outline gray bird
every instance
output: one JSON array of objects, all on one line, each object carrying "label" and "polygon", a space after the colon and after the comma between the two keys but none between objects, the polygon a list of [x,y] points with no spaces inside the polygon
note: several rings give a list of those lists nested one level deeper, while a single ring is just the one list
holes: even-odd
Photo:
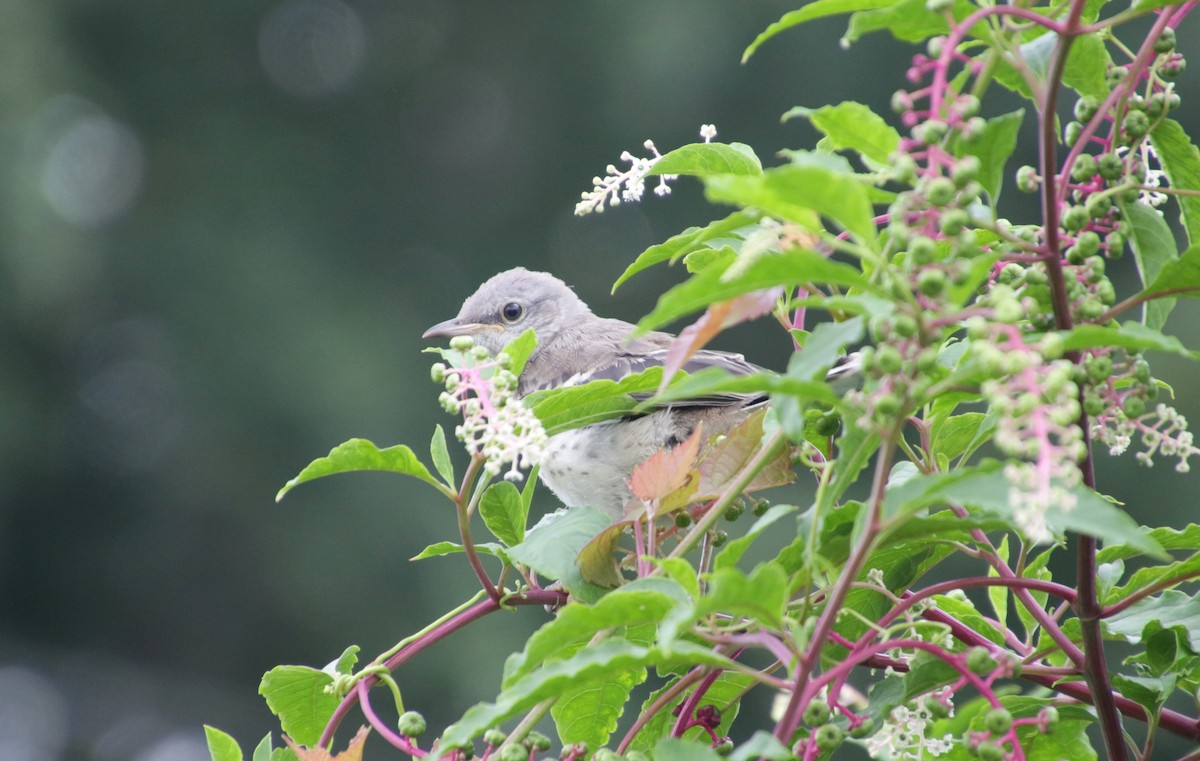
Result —
[{"label": "gray bird", "polygon": [[[580,384],[599,379],[617,380],[654,366],[662,366],[675,335],[654,331],[629,340],[635,326],[621,320],[598,317],[563,281],[547,273],[516,268],[498,274],[482,284],[463,304],[456,317],[433,326],[422,335],[424,339],[467,335],[494,354],[531,327],[539,340],[519,379],[518,393],[523,396],[538,390]],[[675,403],[644,414],[612,420],[560,433],[551,438],[539,472],[542,480],[566,506],[592,506],[617,519],[632,498],[627,482],[636,466],[661,449],[673,447],[686,440],[702,421],[706,435],[726,432],[747,416],[750,410],[766,401],[765,396],[728,394]],[[688,373],[716,365],[733,374],[748,374],[758,369],[739,354],[701,350],[683,366]]]}]

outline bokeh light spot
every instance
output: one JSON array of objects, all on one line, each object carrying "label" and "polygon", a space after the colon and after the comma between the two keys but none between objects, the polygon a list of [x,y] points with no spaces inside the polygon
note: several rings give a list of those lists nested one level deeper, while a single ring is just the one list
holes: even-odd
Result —
[{"label": "bokeh light spot", "polygon": [[314,98],[332,95],[348,89],[356,79],[363,66],[366,49],[365,27],[358,13],[339,0],[288,0],[275,8],[264,20],[259,37],[260,58],[266,74],[277,87],[291,95]]},{"label": "bokeh light spot", "polygon": [[133,206],[141,189],[145,165],[144,151],[140,140],[131,129],[106,115],[93,113],[80,116],[62,131],[49,147],[41,172],[41,191],[56,213],[72,224],[89,228],[102,226],[116,220]]}]

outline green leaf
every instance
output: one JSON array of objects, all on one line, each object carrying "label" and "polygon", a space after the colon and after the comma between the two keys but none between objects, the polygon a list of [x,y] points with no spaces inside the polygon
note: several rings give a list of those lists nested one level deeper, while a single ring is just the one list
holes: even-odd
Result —
[{"label": "green leaf", "polygon": [[665,175],[685,175],[703,177],[728,174],[733,175],[758,175],[762,173],[761,162],[750,146],[740,143],[695,143],[682,146],[663,155],[648,172],[648,176]]},{"label": "green leaf", "polygon": [[895,4],[899,0],[815,0],[796,10],[786,13],[776,22],[767,27],[745,50],[741,61],[745,63],[762,44],[781,32],[810,20],[829,16],[857,11],[882,8]]},{"label": "green leaf", "polygon": [[479,512],[489,530],[502,542],[509,547],[520,544],[524,540],[527,515],[521,495],[515,485],[508,481],[498,481],[487,488],[482,497],[479,506]]},{"label": "green leaf", "polygon": [[359,471],[377,471],[409,475],[444,491],[445,487],[437,481],[415,455],[409,447],[400,444],[380,450],[370,441],[358,438],[349,440],[332,449],[328,456],[316,459],[306,467],[295,477],[286,483],[276,496],[277,503],[292,489],[301,484],[315,479],[334,474]]},{"label": "green leaf", "polygon": [[698,741],[668,737],[660,740],[655,746],[651,757],[656,761],[721,761],[721,758],[712,747],[710,743]]},{"label": "green leaf", "polygon": [[678,584],[663,578],[646,578],[636,580],[608,594],[593,604],[572,604],[561,609],[556,618],[543,625],[527,640],[524,650],[510,656],[505,663],[502,687],[508,687],[546,663],[575,652],[602,631],[646,624],[657,624],[673,608],[689,601],[689,596]]},{"label": "green leaf", "polygon": [[835,262],[812,250],[798,248],[776,253],[765,253],[744,266],[739,258],[729,267],[710,267],[667,291],[659,298],[654,310],[638,323],[638,333],[654,330],[715,303],[748,293],[777,286],[792,287],[806,283],[831,284],[875,290],[856,268],[839,262]]},{"label": "green leaf", "polygon": [[[951,473],[920,475],[889,491],[885,499],[885,515],[891,517],[908,514],[925,507],[950,503],[988,510],[1003,515],[1011,515],[1012,511],[1009,496],[1012,487],[1002,470],[1000,463],[992,462]],[[1068,530],[1102,539],[1106,542],[1132,544],[1147,554],[1160,558],[1167,557],[1161,546],[1126,513],[1090,489],[1078,486],[1069,490],[1077,502],[1073,508],[1065,509],[1060,505],[1050,506],[1045,515],[1047,524],[1057,532]]]},{"label": "green leaf", "polygon": [[[1179,123],[1170,119],[1162,119],[1150,134],[1150,139],[1171,187],[1179,189],[1200,190],[1200,150],[1191,141],[1187,133]],[[1181,219],[1191,246],[1200,246],[1200,197],[1192,195],[1179,195],[1174,197],[1181,208]]]},{"label": "green leaf", "polygon": [[[848,30],[843,38],[843,42],[853,42],[863,35],[874,31],[887,30],[898,40],[909,42],[918,42],[933,36],[947,34],[949,30],[944,14],[926,9],[926,0],[901,0],[879,9],[858,11],[851,16]],[[962,21],[978,8],[966,0],[955,0],[951,9],[952,16],[957,21]],[[985,31],[987,26],[978,22],[971,30],[972,35],[977,36]]]},{"label": "green leaf", "polygon": [[442,747],[450,747],[462,745],[484,731],[528,710],[546,698],[559,695],[572,685],[589,681],[604,674],[651,666],[669,659],[674,663],[703,664],[719,668],[737,667],[734,663],[713,651],[710,647],[686,642],[676,642],[669,652],[659,647],[644,647],[625,640],[608,640],[581,649],[569,658],[551,662],[516,681],[504,689],[493,703],[481,703],[470,708],[459,721],[447,728],[442,737]]},{"label": "green leaf", "polygon": [[1195,298],[1200,296],[1200,244],[1192,246],[1176,259],[1168,262],[1163,266],[1150,284],[1146,286],[1138,296],[1144,298],[1160,293],[1169,292],[1174,296]]},{"label": "green leaf", "polygon": [[325,687],[333,683],[333,677],[324,671],[302,666],[278,666],[265,673],[259,687],[259,694],[264,697],[270,709],[279,719],[283,731],[300,745],[312,747],[316,745],[324,728],[341,700],[335,695],[325,692]]},{"label": "green leaf", "polygon": [[431,459],[435,468],[447,485],[453,488],[455,481],[453,466],[449,456],[444,429],[439,423],[435,428],[430,447]]},{"label": "green leaf", "polygon": [[[1174,236],[1160,212],[1141,202],[1129,203],[1120,202],[1123,218],[1129,222],[1131,230],[1130,241],[1143,284],[1154,283],[1164,268],[1178,258]],[[1175,299],[1162,298],[1143,304],[1143,322],[1150,328],[1161,329],[1174,307]]]},{"label": "green leaf", "polygon": [[647,672],[645,668],[619,670],[604,670],[592,679],[571,684],[560,693],[550,711],[558,731],[560,741],[565,745],[585,742],[591,749],[605,745],[616,728],[632,690],[646,679]]},{"label": "green leaf", "polygon": [[975,440],[977,435],[981,430],[988,416],[983,413],[971,412],[947,418],[939,424],[934,426],[932,432],[932,442],[934,454],[952,459],[964,453]]},{"label": "green leaf", "polygon": [[1082,95],[1103,99],[1109,94],[1109,88],[1106,82],[1106,74],[1111,60],[1104,43],[1098,34],[1086,34],[1076,38],[1071,47],[1063,71],[1063,83],[1074,89]]},{"label": "green leaf", "polygon": [[707,593],[689,606],[680,606],[673,610],[660,627],[660,637],[662,642],[672,642],[684,637],[694,622],[715,613],[733,616],[735,620],[740,616],[772,626],[780,627],[788,595],[788,578],[783,566],[775,562],[764,562],[748,575],[734,567],[724,567],[708,575],[709,585]]},{"label": "green leaf", "polygon": [[957,621],[967,626],[1000,647],[1005,647],[1005,641],[1003,633],[977,611],[973,604],[967,599],[961,599],[937,594],[934,598],[939,609],[951,616]]},{"label": "green leaf", "polygon": [[346,675],[351,674],[358,660],[358,654],[361,649],[358,645],[351,645],[343,650],[343,653],[326,669],[327,673],[330,667],[337,673]]},{"label": "green leaf", "polygon": [[1025,113],[1024,108],[988,119],[985,127],[978,136],[969,141],[959,140],[955,146],[957,156],[974,156],[980,159],[980,171],[978,180],[988,194],[993,206],[998,202],[1002,187],[1006,164],[1016,145],[1018,135]]},{"label": "green leaf", "polygon": [[[463,545],[448,541],[441,541],[427,546],[421,553],[409,559],[415,561],[433,557],[438,557],[465,552]],[[494,556],[505,562],[509,562],[504,546],[494,543],[476,543],[474,546],[477,552]]]},{"label": "green leaf", "polygon": [[208,748],[212,761],[242,761],[243,757],[242,751],[233,737],[222,731],[208,725],[204,725],[204,729]]},{"label": "green leaf", "polygon": [[533,328],[529,328],[505,345],[503,352],[509,355],[511,372],[516,376],[520,376],[530,356],[537,345],[537,337]]},{"label": "green leaf", "polygon": [[838,104],[815,109],[796,107],[783,114],[783,121],[796,117],[808,118],[813,126],[827,136],[835,150],[851,149],[878,164],[886,164],[899,145],[900,136],[896,129],[865,105],[854,101],[845,101]]},{"label": "green leaf", "polygon": [[599,599],[606,590],[584,582],[576,561],[577,556],[594,536],[607,528],[611,521],[604,512],[588,507],[574,507],[547,514],[527,533],[524,543],[508,548],[508,554],[513,561],[530,567],[542,575],[562,582],[574,596],[587,601]]},{"label": "green leaf", "polygon": [[1186,357],[1195,357],[1196,353],[1190,351],[1175,337],[1164,334],[1139,322],[1127,322],[1115,327],[1110,325],[1084,324],[1060,333],[1065,350],[1074,350],[1113,346],[1135,351],[1150,350],[1164,351]]},{"label": "green leaf", "polygon": [[721,248],[722,243],[732,237],[743,239],[745,228],[757,229],[755,217],[742,211],[736,211],[726,217],[710,223],[704,227],[690,227],[663,242],[647,249],[629,266],[613,285],[612,292],[634,275],[656,264],[666,261],[674,261],[681,257],[700,250]]},{"label": "green leaf", "polygon": [[766,371],[761,371],[747,375],[735,375],[715,366],[674,380],[667,389],[641,403],[638,409],[647,409],[680,400],[722,394],[770,393],[818,401],[833,405],[839,401],[837,396],[825,381],[806,381]]},{"label": "green leaf", "polygon": [[788,761],[795,756],[776,738],[771,734],[762,730],[757,730],[747,741],[741,742],[729,757],[729,761],[751,761],[751,759],[766,759],[770,761]]},{"label": "green leaf", "polygon": [[[986,588],[989,600],[996,614],[995,619],[1003,626],[1008,626],[1008,598],[1010,593],[1008,588],[1000,586]],[[1009,536],[1006,532],[996,547],[996,554],[1006,565],[1009,560]],[[989,565],[988,572],[988,577],[998,577],[999,573],[994,566]]]},{"label": "green leaf", "polygon": [[639,402],[630,394],[651,394],[661,385],[662,367],[653,367],[641,372],[627,376],[619,381],[597,380],[578,386],[563,387],[534,392],[525,398],[525,404],[531,407],[544,426],[548,435],[625,416],[636,408]]},{"label": "green leaf", "polygon": [[[1190,524],[1181,530],[1169,527],[1163,527],[1152,529],[1149,536],[1167,551],[1184,550],[1200,550],[1200,524]],[[1128,544],[1118,544],[1103,548],[1097,552],[1097,563],[1104,563],[1136,556],[1142,552],[1138,549]]]},{"label": "green leaf", "polygon": [[1111,677],[1113,687],[1120,692],[1123,696],[1136,702],[1144,708],[1149,715],[1156,715],[1176,688],[1177,680],[1174,675],[1167,675],[1155,677],[1143,677],[1129,676],[1115,672]]},{"label": "green leaf", "polygon": [[867,244],[875,244],[877,236],[873,209],[866,185],[854,176],[813,164],[789,164],[770,169],[758,176],[717,175],[705,178],[706,195],[710,200],[757,208],[772,216],[811,226],[814,211],[829,218]]},{"label": "green leaf", "polygon": [[1186,634],[1188,647],[1195,653],[1200,653],[1200,599],[1172,589],[1157,596],[1145,598],[1105,620],[1105,627],[1110,633],[1120,636],[1130,643],[1138,644],[1142,640],[1143,634],[1152,622],[1156,623],[1162,628],[1176,628]]}]

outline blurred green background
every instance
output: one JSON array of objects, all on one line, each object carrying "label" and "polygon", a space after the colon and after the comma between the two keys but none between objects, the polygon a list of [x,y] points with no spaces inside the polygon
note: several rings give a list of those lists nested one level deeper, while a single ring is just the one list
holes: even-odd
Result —
[{"label": "blurred green background", "polygon": [[[418,483],[369,474],[307,485],[276,506],[274,492],[305,464],[351,436],[424,448],[435,424],[454,425],[438,408],[420,333],[450,315],[482,279],[517,264],[558,273],[600,313],[636,320],[683,271],[659,267],[608,296],[610,284],[645,246],[719,215],[685,179],[671,196],[579,220],[571,210],[592,176],[650,137],[664,150],[696,139],[701,123],[716,123],[720,139],[750,143],[768,163],[781,147],[811,147],[817,136],[804,124],[778,122],[787,108],[858,99],[885,113],[911,50],[882,35],[841,50],[842,20],[815,23],[771,42],[746,65],[738,64],[743,47],[793,3],[705,0],[485,3],[444,0],[219,0],[161,3],[127,0],[0,0],[0,572],[0,760],[195,761],[206,758],[200,724],[216,724],[249,746],[276,725],[255,691],[262,672],[279,663],[322,665],[356,642],[367,659],[470,595],[475,585],[462,559],[406,560],[429,543],[454,535],[448,507]],[[499,616],[432,649],[399,674],[409,700],[438,728],[495,691],[503,657],[546,616],[540,609]],[[1194,495],[1196,479],[1100,457],[1106,485],[1146,522],[1176,521],[1166,511]],[[765,323],[732,331],[723,341],[769,367],[783,366],[789,342]],[[1182,81],[1185,126],[1199,123],[1195,77]],[[1163,375],[1187,392],[1193,368],[1166,361]],[[1192,307],[1182,307],[1172,326],[1198,345]],[[1029,199],[1008,194],[1012,218],[1033,212]],[[991,112],[1018,105],[1002,96]]]}]

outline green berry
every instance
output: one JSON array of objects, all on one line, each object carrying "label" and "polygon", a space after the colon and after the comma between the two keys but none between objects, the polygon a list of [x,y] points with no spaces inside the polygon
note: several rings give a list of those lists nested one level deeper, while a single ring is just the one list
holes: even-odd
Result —
[{"label": "green berry", "polygon": [[1089,154],[1081,154],[1076,160],[1072,168],[1072,178],[1079,182],[1085,182],[1093,177],[1096,173],[1097,167],[1097,163],[1094,157]]},{"label": "green berry", "polygon": [[1133,373],[1136,380],[1140,383],[1144,384],[1149,382],[1151,378],[1151,372],[1149,363],[1140,358],[1133,363]]},{"label": "green berry", "polygon": [[963,231],[970,221],[969,215],[964,209],[952,208],[943,212],[939,218],[939,227],[943,233],[949,236],[956,236]]},{"label": "green berry", "polygon": [[994,736],[1002,735],[1006,733],[1011,729],[1013,722],[1013,717],[1010,711],[1003,708],[993,708],[986,713],[984,719],[985,728]]},{"label": "green berry", "polygon": [[1125,236],[1117,230],[1108,234],[1105,241],[1108,248],[1108,255],[1113,258],[1118,258],[1122,256],[1124,252],[1126,241]]},{"label": "green berry", "polygon": [[1080,250],[1078,246],[1070,246],[1065,253],[1065,257],[1068,263],[1078,266],[1083,264],[1086,259],[1086,255]]},{"label": "green berry", "polygon": [[734,502],[727,507],[723,514],[724,519],[731,522],[736,521],[744,513],[745,507],[741,502]]},{"label": "green berry", "polygon": [[1059,722],[1059,713],[1056,707],[1052,706],[1045,706],[1039,713],[1039,717],[1046,727],[1047,734],[1053,732]]},{"label": "green berry", "polygon": [[828,705],[821,700],[817,699],[809,702],[803,713],[803,722],[810,727],[817,727],[826,725],[831,716],[831,711]]},{"label": "green berry", "polygon": [[1165,78],[1170,79],[1178,78],[1186,69],[1186,61],[1181,56],[1167,61],[1159,69],[1159,74]]},{"label": "green berry", "polygon": [[893,93],[890,102],[891,108],[895,113],[900,114],[909,110],[912,106],[912,100],[907,91],[903,90],[898,90]]},{"label": "green berry", "polygon": [[896,347],[889,345],[883,345],[878,348],[875,358],[875,365],[881,373],[886,375],[896,373],[901,369],[903,361],[902,357],[899,351]]},{"label": "green berry", "polygon": [[1108,215],[1112,210],[1113,206],[1111,196],[1099,193],[1094,193],[1089,195],[1084,205],[1085,210],[1091,219],[1102,219]]},{"label": "green berry", "polygon": [[1039,186],[1039,179],[1035,168],[1028,165],[1024,165],[1019,168],[1016,174],[1016,181],[1018,189],[1022,192],[1029,193],[1033,193],[1037,191]]},{"label": "green berry", "polygon": [[975,117],[979,112],[981,103],[978,97],[968,94],[960,96],[952,105],[954,110],[960,117],[967,118]]},{"label": "green berry", "polygon": [[950,708],[947,704],[931,695],[924,697],[923,705],[930,715],[936,719],[940,719],[947,718],[950,714]]},{"label": "green berry", "polygon": [[462,336],[456,336],[451,338],[450,343],[450,348],[460,351],[466,351],[472,349],[474,345],[474,339],[470,336],[464,335]]},{"label": "green berry", "polygon": [[502,744],[506,738],[505,732],[495,728],[492,728],[485,731],[483,738],[484,742],[493,746],[498,746]]},{"label": "green berry", "polygon": [[1079,206],[1071,206],[1063,213],[1062,220],[1063,225],[1068,231],[1075,232],[1080,230],[1090,222],[1091,216],[1085,207]]},{"label": "green berry", "polygon": [[983,761],[1003,761],[1006,755],[1003,748],[993,743],[985,742],[979,745],[975,750],[976,755]]},{"label": "green berry", "polygon": [[[932,119],[918,125],[914,128],[912,133],[914,138],[925,144],[930,145],[940,142],[945,136],[948,130],[946,123],[939,120]],[[945,0],[948,2],[953,2],[953,0]]]},{"label": "green berry", "polygon": [[735,747],[733,741],[729,738],[724,738],[722,741],[713,746],[713,750],[720,756],[727,756],[731,754]]},{"label": "green berry", "polygon": [[1133,203],[1137,201],[1140,195],[1140,190],[1136,187],[1130,187],[1121,189],[1118,193],[1120,200],[1125,203]]},{"label": "green berry", "polygon": [[551,747],[551,742],[548,736],[536,731],[531,731],[527,736],[525,742],[526,746],[543,752],[547,750]]},{"label": "green berry", "polygon": [[1122,411],[1126,417],[1133,419],[1141,416],[1145,411],[1146,405],[1144,400],[1140,397],[1130,395],[1122,402]]},{"label": "green berry", "polygon": [[1176,34],[1174,29],[1166,26],[1162,31],[1158,39],[1154,42],[1153,49],[1155,53],[1162,54],[1170,53],[1176,46]]},{"label": "green berry", "polygon": [[1131,138],[1138,138],[1144,136],[1149,130],[1150,122],[1149,118],[1145,113],[1138,111],[1130,111],[1125,117],[1122,122],[1122,127],[1125,134]]},{"label": "green berry", "polygon": [[917,236],[910,241],[909,248],[909,253],[915,263],[921,265],[930,263],[935,259],[936,253],[936,243],[930,238],[926,236]]},{"label": "green berry", "polygon": [[528,761],[531,751],[522,745],[515,744],[504,747],[497,756],[498,761]]},{"label": "green berry", "polygon": [[415,711],[407,711],[399,717],[397,725],[399,733],[403,736],[408,737],[417,737],[425,733],[427,726],[426,721],[422,715]]},{"label": "green berry", "polygon": [[1085,256],[1092,256],[1098,253],[1100,247],[1101,241],[1099,234],[1091,230],[1080,232],[1076,240],[1076,247],[1080,249]]},{"label": "green berry", "polygon": [[728,534],[726,531],[719,529],[715,529],[708,532],[711,539],[711,543],[713,547],[720,547],[728,541]]},{"label": "green berry", "polygon": [[990,652],[986,647],[980,646],[975,646],[968,651],[966,661],[967,668],[977,675],[988,675],[995,669],[997,665]]},{"label": "green berry", "polygon": [[1120,157],[1113,153],[1105,153],[1100,156],[1097,163],[1097,169],[1102,178],[1109,181],[1115,181],[1124,175],[1124,164]]},{"label": "green berry", "polygon": [[1147,116],[1151,119],[1156,119],[1167,112],[1167,99],[1164,93],[1160,92],[1155,92],[1146,102],[1144,110]]},{"label": "green berry", "polygon": [[981,162],[976,156],[966,156],[959,160],[952,170],[951,177],[954,184],[960,188],[977,179],[981,170]]},{"label": "green berry", "polygon": [[818,748],[824,750],[836,748],[842,744],[845,738],[844,731],[837,724],[827,723],[820,727],[814,735],[817,743]]},{"label": "green berry", "polygon": [[1066,126],[1064,130],[1064,141],[1068,146],[1072,146],[1078,142],[1082,134],[1083,126],[1079,121],[1071,121]]},{"label": "green berry", "polygon": [[690,514],[685,510],[680,510],[674,514],[674,523],[679,528],[687,528],[692,524],[693,520]]},{"label": "green berry", "polygon": [[876,414],[887,419],[893,417],[899,413],[901,406],[901,399],[896,393],[888,393],[882,395],[876,399],[875,408]]},{"label": "green berry", "polygon": [[918,277],[917,285],[920,291],[925,295],[930,297],[934,297],[940,294],[945,290],[946,284],[946,273],[939,269],[930,268],[922,271]]},{"label": "green berry", "polygon": [[896,335],[905,338],[910,338],[918,332],[919,326],[915,318],[907,314],[899,314],[894,317],[892,323],[892,332]]},{"label": "green berry", "polygon": [[1101,104],[1100,99],[1094,96],[1082,96],[1076,103],[1074,107],[1074,117],[1080,122],[1086,122],[1092,119]]},{"label": "green berry", "polygon": [[1087,415],[1094,417],[1099,415],[1105,410],[1106,406],[1105,402],[1098,397],[1094,396],[1089,396],[1084,399],[1083,409]]},{"label": "green berry", "polygon": [[876,721],[871,717],[867,716],[856,726],[849,731],[849,736],[856,739],[860,739],[874,734],[876,729]]},{"label": "green berry", "polygon": [[934,206],[941,207],[950,203],[953,199],[955,188],[955,184],[951,179],[944,177],[939,177],[930,181],[926,195],[929,202]]},{"label": "green berry", "polygon": [[1125,66],[1117,66],[1110,69],[1106,74],[1106,83],[1111,90],[1121,84],[1128,75],[1129,71]]},{"label": "green berry", "polygon": [[623,761],[622,756],[611,749],[605,748],[599,748],[592,756],[592,761]]}]

